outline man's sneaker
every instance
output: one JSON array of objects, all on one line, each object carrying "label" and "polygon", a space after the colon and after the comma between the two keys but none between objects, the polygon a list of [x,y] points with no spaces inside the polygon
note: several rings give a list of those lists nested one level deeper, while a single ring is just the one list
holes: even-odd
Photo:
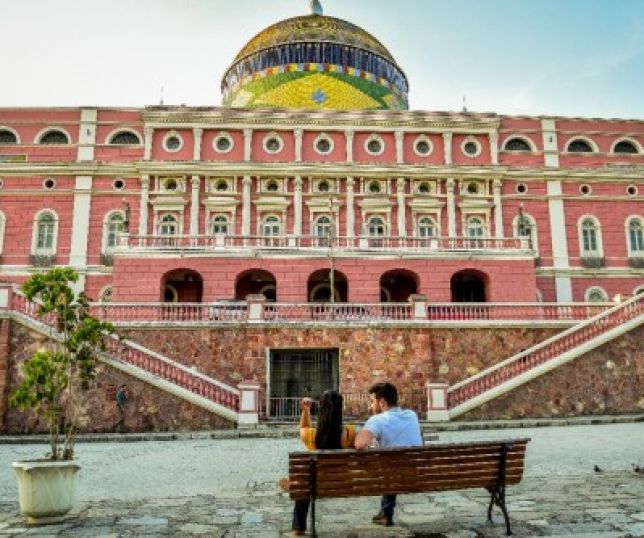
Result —
[{"label": "man's sneaker", "polygon": [[372,524],[385,526],[389,527],[393,526],[393,517],[386,515],[381,511],[372,518]]}]

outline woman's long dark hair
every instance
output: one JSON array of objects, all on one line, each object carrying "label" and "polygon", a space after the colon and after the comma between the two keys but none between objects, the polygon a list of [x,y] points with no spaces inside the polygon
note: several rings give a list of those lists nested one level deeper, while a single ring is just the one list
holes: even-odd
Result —
[{"label": "woman's long dark hair", "polygon": [[315,445],[317,449],[340,449],[343,430],[342,416],[343,412],[343,400],[341,395],[337,391],[329,390],[323,393],[320,400],[319,407],[318,423],[315,438]]}]

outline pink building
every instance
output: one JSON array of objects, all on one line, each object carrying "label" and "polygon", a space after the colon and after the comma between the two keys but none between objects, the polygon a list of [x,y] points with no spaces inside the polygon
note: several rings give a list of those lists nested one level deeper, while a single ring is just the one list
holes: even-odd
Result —
[{"label": "pink building", "polygon": [[225,107],[150,106],[142,109],[86,108],[0,109],[0,282],[21,283],[32,273],[54,265],[70,265],[81,274],[80,287],[99,303],[231,303],[259,293],[275,303],[407,303],[419,294],[426,303],[558,303],[603,302],[644,292],[644,120],[515,116],[407,110],[408,79],[383,45],[367,32],[338,19],[314,14],[282,21],[254,37],[239,54],[222,80]]}]

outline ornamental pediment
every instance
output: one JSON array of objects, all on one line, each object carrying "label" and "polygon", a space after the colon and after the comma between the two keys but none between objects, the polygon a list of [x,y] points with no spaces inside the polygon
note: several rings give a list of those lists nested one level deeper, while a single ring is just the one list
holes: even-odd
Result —
[{"label": "ornamental pediment", "polygon": [[279,211],[285,210],[290,206],[290,201],[288,198],[281,196],[261,196],[253,202],[257,209],[263,211],[269,211],[274,210]]},{"label": "ornamental pediment", "polygon": [[169,196],[158,196],[150,200],[150,204],[156,209],[175,210],[181,210],[187,205],[187,201],[183,197],[179,196]]}]

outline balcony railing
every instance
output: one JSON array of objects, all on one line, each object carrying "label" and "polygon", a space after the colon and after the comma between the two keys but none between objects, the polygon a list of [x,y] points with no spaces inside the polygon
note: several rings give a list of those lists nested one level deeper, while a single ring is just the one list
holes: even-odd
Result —
[{"label": "balcony railing", "polygon": [[212,324],[250,322],[285,323],[318,322],[366,323],[452,322],[464,321],[481,322],[492,321],[522,322],[543,321],[572,322],[586,320],[610,308],[613,303],[429,303],[420,312],[414,303],[276,303],[262,302],[259,309],[253,313],[246,302],[217,302],[213,303],[93,303],[90,312],[97,318],[118,323],[199,323]]},{"label": "balcony railing", "polygon": [[303,236],[240,236],[219,234],[215,235],[131,235],[125,234],[120,236],[117,252],[125,252],[133,250],[184,251],[199,251],[218,252],[235,249],[248,250],[294,250],[303,251],[356,250],[360,251],[371,250],[409,250],[428,253],[446,251],[497,251],[518,250],[530,252],[529,240],[524,238],[506,238],[434,237],[423,238],[415,237],[375,237],[367,236],[349,237],[345,236],[331,237]]}]

